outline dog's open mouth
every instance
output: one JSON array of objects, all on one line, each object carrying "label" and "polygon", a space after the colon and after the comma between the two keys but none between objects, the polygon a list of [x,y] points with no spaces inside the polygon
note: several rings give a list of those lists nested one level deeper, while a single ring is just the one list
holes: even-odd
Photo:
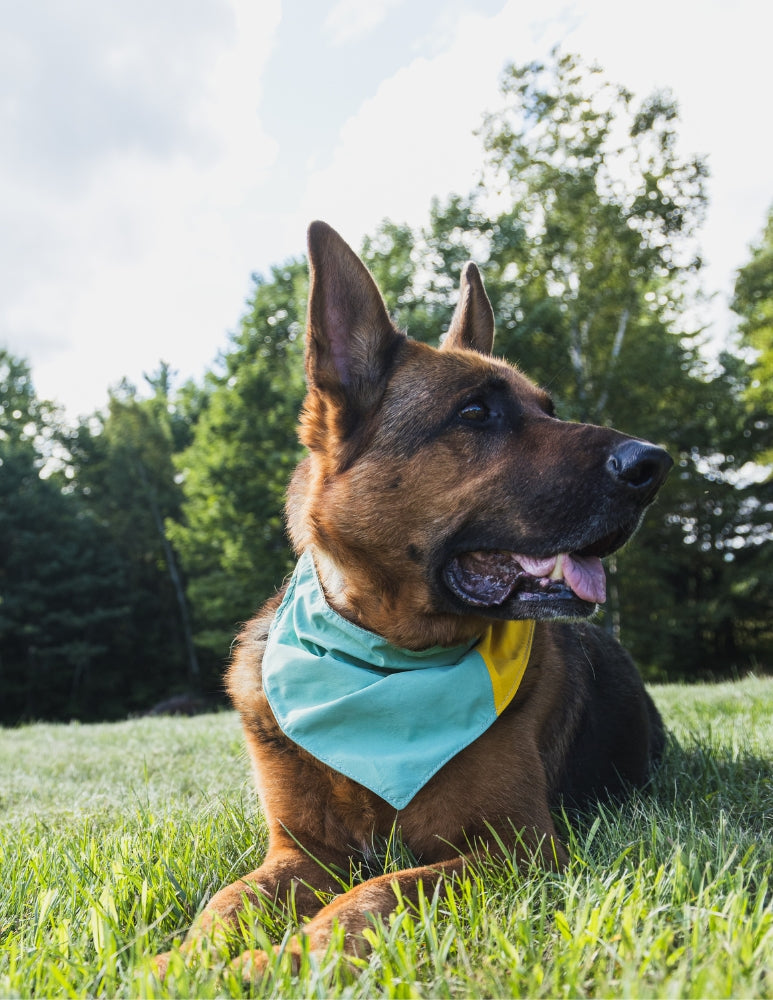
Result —
[{"label": "dog's open mouth", "polygon": [[445,581],[452,591],[467,604],[479,607],[496,607],[511,599],[536,602],[546,599],[576,598],[590,604],[600,604],[606,600],[606,585],[605,572],[599,556],[562,553],[544,558],[534,558],[503,550],[481,550],[462,553],[452,558],[446,566],[444,572]]}]

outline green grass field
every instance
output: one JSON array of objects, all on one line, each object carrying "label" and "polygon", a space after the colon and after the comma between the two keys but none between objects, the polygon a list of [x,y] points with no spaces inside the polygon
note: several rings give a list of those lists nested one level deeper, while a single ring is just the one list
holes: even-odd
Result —
[{"label": "green grass field", "polygon": [[[653,693],[674,736],[651,792],[588,816],[566,833],[572,864],[562,875],[516,870],[506,862],[482,863],[478,873],[435,894],[416,911],[398,911],[387,926],[375,928],[373,956],[352,968],[333,947],[324,961],[308,960],[296,977],[279,958],[273,978],[254,988],[257,995],[280,997],[773,997],[773,679],[752,679],[713,686],[660,686]],[[216,962],[190,971],[175,961],[163,985],[153,978],[149,957],[177,941],[199,908],[218,887],[259,864],[266,833],[252,791],[238,721],[231,712],[185,720],[153,718],[108,725],[40,725],[0,731],[0,996],[241,996],[249,992]],[[281,941],[286,929],[267,920],[256,930],[257,940]]]}]

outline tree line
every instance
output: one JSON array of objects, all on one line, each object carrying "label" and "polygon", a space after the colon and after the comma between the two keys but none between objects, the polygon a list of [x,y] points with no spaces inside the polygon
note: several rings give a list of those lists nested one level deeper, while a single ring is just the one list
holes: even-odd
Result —
[{"label": "tree line", "polygon": [[[601,620],[621,637],[650,679],[703,678],[771,668],[773,648],[773,481],[770,474],[773,377],[773,212],[737,279],[733,306],[739,318],[735,349],[708,359],[699,320],[700,226],[706,207],[707,164],[679,152],[677,107],[669,93],[656,93],[641,102],[571,56],[555,53],[547,63],[505,67],[502,110],[484,118],[480,131],[484,164],[480,184],[471,192],[432,202],[427,225],[418,229],[385,220],[361,250],[398,324],[414,338],[436,343],[453,312],[460,268],[470,258],[480,265],[498,322],[496,350],[550,390],[564,418],[608,424],[667,446],[675,460],[675,469],[631,546],[609,561],[610,596]],[[144,710],[176,691],[216,700],[234,631],[280,584],[294,562],[284,535],[283,502],[288,476],[301,455],[295,428],[304,392],[303,347],[307,285],[306,260],[298,257],[256,277],[240,327],[204,381],[175,388],[172,371],[162,363],[141,389],[125,382],[111,391],[108,408],[70,428],[52,404],[37,397],[27,362],[0,349],[0,722],[45,718],[112,718]]]}]

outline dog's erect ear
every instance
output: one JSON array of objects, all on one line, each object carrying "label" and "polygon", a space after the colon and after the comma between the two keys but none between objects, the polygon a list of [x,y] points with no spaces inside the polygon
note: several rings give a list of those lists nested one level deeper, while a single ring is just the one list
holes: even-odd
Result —
[{"label": "dog's erect ear", "polygon": [[346,399],[360,407],[366,407],[380,388],[389,369],[396,349],[406,339],[392,325],[380,293],[370,273],[356,254],[333,229],[323,222],[314,221],[308,229],[310,284],[307,324],[306,369],[309,386]]},{"label": "dog's erect ear", "polygon": [[442,342],[442,348],[459,348],[473,350],[483,354],[490,354],[493,346],[494,332],[494,315],[478,269],[474,263],[468,262],[462,270],[460,285],[460,297],[448,332]]}]

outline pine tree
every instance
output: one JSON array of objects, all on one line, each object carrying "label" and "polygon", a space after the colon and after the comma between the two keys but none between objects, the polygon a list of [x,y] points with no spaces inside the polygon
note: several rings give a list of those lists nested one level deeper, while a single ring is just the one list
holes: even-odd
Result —
[{"label": "pine tree", "polygon": [[126,622],[125,585],[119,558],[105,533],[68,487],[65,478],[46,466],[55,465],[55,444],[60,432],[55,409],[36,397],[27,364],[0,350],[0,720],[7,722],[40,718],[100,717],[122,714],[124,701],[111,672],[113,638]]}]

